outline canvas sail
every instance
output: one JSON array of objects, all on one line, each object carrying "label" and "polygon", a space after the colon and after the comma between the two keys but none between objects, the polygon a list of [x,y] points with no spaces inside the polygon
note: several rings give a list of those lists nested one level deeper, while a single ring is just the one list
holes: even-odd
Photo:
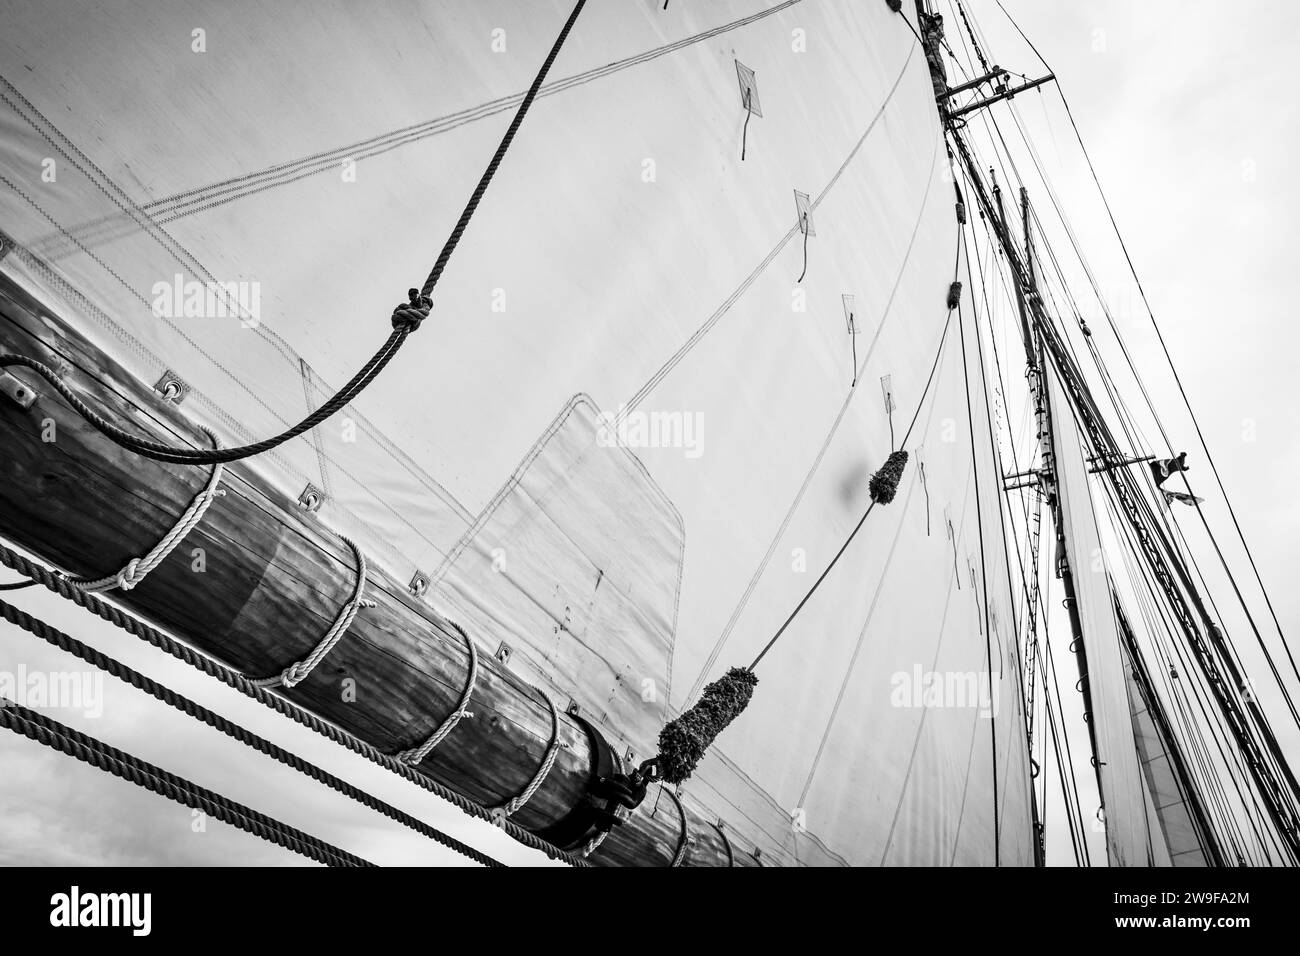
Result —
[{"label": "canvas sail", "polygon": [[[1151,828],[1153,840],[1164,854],[1165,862],[1156,861],[1156,865],[1196,867],[1208,866],[1200,829],[1196,825],[1197,811],[1194,805],[1195,795],[1187,792],[1174,764],[1175,757],[1170,744],[1153,715],[1148,695],[1139,682],[1132,655],[1124,648],[1123,657],[1136,745],[1144,776],[1144,792],[1154,824]],[[1121,627],[1127,628],[1126,622],[1121,620]]]},{"label": "canvas sail", "polygon": [[1089,482],[1082,437],[1058,373],[1049,364],[1044,374],[1051,417],[1055,491],[1058,497],[1065,556],[1072,579],[1088,673],[1086,687],[1089,701],[1095,754],[1105,822],[1108,857],[1112,866],[1152,865],[1152,831],[1148,817],[1146,787],[1138,757],[1122,653],[1121,640]]},{"label": "canvas sail", "polygon": [[[427,579],[425,599],[469,629],[483,654],[510,645],[517,665],[558,700],[580,706],[624,753],[646,756],[659,727],[728,666],[748,663],[838,548],[867,505],[866,480],[917,412],[907,449],[925,459],[869,524],[762,668],[756,700],[685,787],[684,799],[727,823],[738,842],[782,863],[1026,864],[1033,861],[1028,772],[1005,544],[998,531],[1000,483],[974,349],[943,333],[958,238],[939,122],[922,50],[886,4],[727,2],[704,5],[589,4],[434,295],[434,315],[379,379],[346,412],[257,462],[291,496],[312,485],[325,493],[321,518],[403,579]],[[471,5],[231,4],[12,4],[0,42],[0,228],[16,242],[0,265],[149,383],[171,370],[192,388],[182,408],[232,443],[276,433],[322,403],[387,334],[388,313],[427,269],[568,11],[568,3],[487,1]],[[762,115],[747,116],[736,61],[753,71]],[[853,369],[842,296],[854,296],[857,366]],[[808,196],[805,238],[794,193]]]}]

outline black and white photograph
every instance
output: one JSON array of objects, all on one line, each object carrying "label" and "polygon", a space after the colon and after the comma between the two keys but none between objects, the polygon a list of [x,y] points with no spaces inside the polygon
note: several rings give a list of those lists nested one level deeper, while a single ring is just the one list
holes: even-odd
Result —
[{"label": "black and white photograph", "polygon": [[[0,882],[6,926],[91,939],[194,939],[202,923],[176,900],[235,888],[273,908],[241,929],[275,943],[338,912],[383,909],[392,920],[514,897],[656,926],[663,943],[697,907],[766,885],[773,902],[740,904],[747,922],[822,893],[943,925],[1021,913],[1060,936],[1065,918],[1115,938],[1214,938],[1284,926],[1276,870],[1300,865],[1300,540],[1296,260],[1300,255],[1300,113],[1291,66],[1300,43],[1300,6],[1270,0],[0,0]],[[602,879],[610,904],[539,872],[499,885],[475,869],[738,868],[830,871],[657,886],[646,917],[629,906],[647,888]],[[401,868],[355,889],[329,867]],[[494,946],[491,916],[472,932]]]}]

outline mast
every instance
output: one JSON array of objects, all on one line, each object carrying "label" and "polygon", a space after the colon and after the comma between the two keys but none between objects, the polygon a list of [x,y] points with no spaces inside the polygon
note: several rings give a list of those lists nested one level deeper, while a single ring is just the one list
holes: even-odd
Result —
[{"label": "mast", "polygon": [[[1148,525],[1139,504],[1139,487],[1124,467],[1101,469],[1111,484],[1125,519],[1132,526],[1145,558],[1166,593],[1177,620],[1236,741],[1277,832],[1292,860],[1300,860],[1300,834],[1292,801],[1300,799],[1300,788],[1266,719],[1235,662],[1220,628],[1211,616],[1172,543],[1159,527]],[[1022,301],[1038,349],[1027,343],[1031,363],[1038,362],[1037,372],[1030,371],[1031,389],[1036,387],[1035,408],[1050,436],[1050,411],[1043,400],[1042,371],[1049,360],[1057,371],[1072,408],[1093,448],[1096,458],[1103,463],[1125,459],[1035,290],[1027,285],[1031,267],[1023,261],[994,198],[990,197],[980,170],[958,128],[946,119],[949,138],[960,157],[978,201],[993,225],[997,239],[1009,264],[1017,294]],[[1044,472],[1050,471],[1050,458],[1044,457]],[[1072,607],[1072,628],[1076,626]],[[1067,593],[1073,607],[1075,598]]]},{"label": "mast", "polygon": [[[941,58],[942,21],[927,11],[925,0],[917,0],[918,17],[935,90],[940,118],[1009,265],[1018,303],[1028,378],[1043,454],[1042,479],[1058,528],[1058,569],[1064,586],[1087,706],[1089,687],[1074,583],[1064,553],[1059,502],[1052,486],[1052,421],[1043,376],[1049,360],[1058,372],[1063,389],[1104,473],[1152,571],[1165,590],[1176,618],[1242,754],[1279,835],[1293,861],[1300,860],[1300,824],[1294,807],[1300,799],[1300,786],[1235,661],[1220,629],[1209,613],[1177,551],[1162,529],[1145,521],[1138,486],[1123,464],[1128,464],[1042,304],[1036,288],[1027,190],[1020,188],[1025,244],[1023,262],[1002,208],[1000,187],[994,184],[992,197],[961,131],[967,115],[1020,91],[1002,91],[967,107],[949,109],[950,90]],[[1090,721],[1089,730],[1096,764],[1096,732]],[[1022,88],[1031,88],[1054,78],[1049,75]],[[995,69],[980,80],[997,79],[1000,75]]]}]

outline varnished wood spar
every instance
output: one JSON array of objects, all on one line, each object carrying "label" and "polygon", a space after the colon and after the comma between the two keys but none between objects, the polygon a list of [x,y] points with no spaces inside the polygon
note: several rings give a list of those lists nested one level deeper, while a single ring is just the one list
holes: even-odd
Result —
[{"label": "varnished wood spar", "polygon": [[[225,471],[225,491],[182,545],[136,588],[113,598],[250,677],[270,676],[305,656],[323,636],[355,585],[351,550],[312,516],[240,462]],[[145,553],[164,536],[207,480],[209,469],[159,463],[126,452],[91,428],[35,375],[22,368],[14,371],[41,396],[29,411],[0,396],[0,534],[74,575],[98,577]],[[423,742],[455,708],[465,683],[469,655],[457,630],[385,572],[371,565],[366,594],[377,606],[362,611],[337,647],[287,696],[391,754]],[[424,773],[487,806],[503,803],[529,784],[552,736],[550,711],[539,693],[490,656],[494,635],[471,635],[480,651],[478,678],[467,717],[419,766]],[[103,413],[147,436],[175,444],[208,445],[202,432],[70,326],[47,312],[8,280],[0,276],[0,351],[29,355],[64,371],[66,380]],[[556,822],[584,801],[594,761],[586,734],[567,714],[560,714],[562,748],[544,784],[513,820],[532,831]],[[668,866],[681,839],[682,821],[670,797],[652,790],[644,805],[590,857],[594,864]],[[686,808],[687,831],[693,838],[682,865],[742,865],[749,854],[733,846],[731,857],[713,823]],[[191,570],[191,550],[205,549],[206,571]],[[54,421],[57,440],[42,442],[42,421]],[[355,701],[345,700],[343,679],[355,680]]]}]

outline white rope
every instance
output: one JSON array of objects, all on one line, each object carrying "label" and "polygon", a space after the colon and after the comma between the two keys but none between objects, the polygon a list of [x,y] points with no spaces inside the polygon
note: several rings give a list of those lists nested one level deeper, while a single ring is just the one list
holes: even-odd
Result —
[{"label": "white rope", "polygon": [[675,790],[665,788],[672,798],[677,808],[682,828],[682,832],[672,860],[669,864],[670,868],[682,866],[690,845],[692,841],[688,832],[688,821],[684,806]]},{"label": "white rope", "polygon": [[367,575],[367,564],[363,552],[350,538],[339,536],[349,545],[355,556],[357,567],[356,581],[351,599],[343,605],[330,629],[306,658],[290,665],[278,675],[251,681],[259,687],[274,687],[279,686],[289,689],[302,682],[342,638],[352,623],[361,608],[376,607],[375,602],[363,598]]},{"label": "white rope", "polygon": [[[218,462],[213,469],[207,485],[193,500],[177,522],[164,538],[144,557],[132,559],[117,573],[94,580],[70,579],[73,584],[86,591],[101,592],[116,588],[128,591],[139,585],[152,570],[157,567],[201,520],[214,499],[227,493],[218,488],[224,469],[224,464]],[[216,434],[204,426],[203,431],[211,438],[214,448],[221,449],[221,444]]]},{"label": "white rope", "polygon": [[568,748],[568,744],[559,740],[560,726],[558,713],[554,703],[545,692],[538,690],[547,703],[551,714],[552,736],[542,761],[536,773],[526,788],[519,794],[497,808],[505,816],[511,816],[526,805],[545,780],[558,756],[559,750]]},{"label": "white rope", "polygon": [[456,708],[424,743],[395,755],[397,759],[409,764],[418,764],[451,732],[462,718],[468,717],[472,718],[473,714],[465,710],[470,700],[476,683],[478,667],[478,655],[474,643],[463,629],[451,622],[447,622],[462,635],[468,648],[469,658],[469,668],[465,687],[460,700]]}]

